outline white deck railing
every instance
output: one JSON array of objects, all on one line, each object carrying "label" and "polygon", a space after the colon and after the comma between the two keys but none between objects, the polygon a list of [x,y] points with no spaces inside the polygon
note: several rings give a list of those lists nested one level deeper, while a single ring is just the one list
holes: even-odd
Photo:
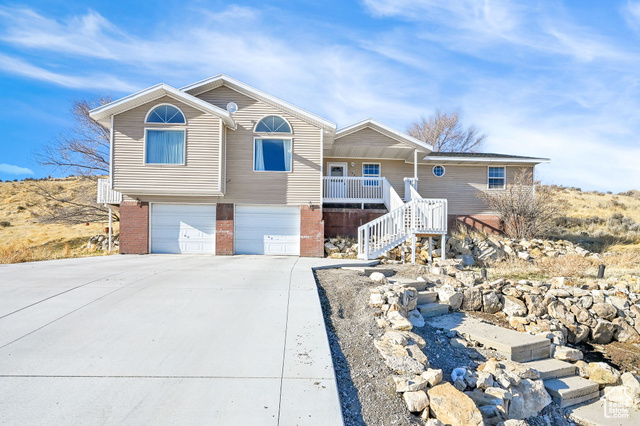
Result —
[{"label": "white deck railing", "polygon": [[120,204],[122,200],[122,194],[119,192],[111,189],[110,180],[108,179],[98,179],[97,196],[97,203],[102,204]]},{"label": "white deck railing", "polygon": [[358,227],[358,257],[365,260],[374,259],[412,237],[418,234],[435,235],[445,235],[447,231],[447,199],[431,199],[415,198],[409,202],[370,222]]},{"label": "white deck railing", "polygon": [[325,176],[323,179],[323,202],[328,203],[384,203],[385,184],[386,178],[380,177],[341,177]]}]

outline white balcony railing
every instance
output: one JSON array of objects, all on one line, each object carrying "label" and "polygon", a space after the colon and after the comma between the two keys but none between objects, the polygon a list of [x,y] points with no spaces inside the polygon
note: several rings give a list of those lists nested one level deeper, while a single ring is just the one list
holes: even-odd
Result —
[{"label": "white balcony railing", "polygon": [[381,204],[385,202],[385,194],[388,190],[385,185],[386,178],[380,177],[343,177],[325,176],[323,179],[323,203],[379,203]]},{"label": "white balcony railing", "polygon": [[109,179],[98,179],[97,196],[97,203],[102,204],[120,204],[122,200],[122,194],[119,192],[112,189],[110,183]]}]

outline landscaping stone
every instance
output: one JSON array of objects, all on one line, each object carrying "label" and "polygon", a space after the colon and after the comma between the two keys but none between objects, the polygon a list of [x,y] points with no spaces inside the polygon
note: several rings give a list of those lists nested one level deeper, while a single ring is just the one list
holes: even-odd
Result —
[{"label": "landscaping stone", "polygon": [[609,365],[603,362],[597,362],[595,363],[589,363],[588,367],[589,369],[589,380],[596,383],[603,385],[612,385],[617,384],[620,380],[620,373]]},{"label": "landscaping stone", "polygon": [[421,375],[428,383],[430,387],[436,386],[437,385],[442,381],[443,375],[443,371],[440,369],[430,369],[430,368],[421,374]]},{"label": "landscaping stone", "polygon": [[446,424],[461,426],[479,426],[483,425],[483,419],[481,413],[471,398],[459,391],[447,381],[427,390],[429,401],[431,411],[437,419]]},{"label": "landscaping stone", "polygon": [[411,391],[403,393],[403,398],[406,404],[409,411],[415,413],[420,412],[429,406],[429,400],[426,393],[421,390],[417,391]]},{"label": "landscaping stone", "polygon": [[498,312],[502,309],[502,305],[498,296],[496,292],[492,291],[483,295],[483,311],[487,313],[493,314]]},{"label": "landscaping stone", "polygon": [[502,310],[509,316],[522,317],[527,316],[527,308],[524,302],[517,298],[512,296],[504,296],[504,305]]},{"label": "landscaping stone", "polygon": [[387,318],[390,322],[392,328],[396,330],[411,331],[413,327],[412,323],[399,312],[395,311],[387,314]]},{"label": "landscaping stone", "polygon": [[612,323],[608,321],[603,320],[599,320],[594,328],[591,329],[591,341],[595,343],[602,344],[606,344],[610,342],[613,338],[616,330],[616,326]]},{"label": "landscaping stone", "polygon": [[404,392],[417,391],[426,389],[429,387],[429,383],[426,379],[419,375],[403,375],[401,376],[393,376],[392,378],[395,384],[396,392],[400,393]]},{"label": "landscaping stone", "polygon": [[592,307],[593,311],[595,311],[596,315],[601,318],[609,321],[616,317],[617,313],[617,309],[612,305],[608,303],[595,303]]},{"label": "landscaping stone", "polygon": [[565,346],[556,346],[554,349],[553,357],[560,360],[574,362],[583,359],[583,354],[580,350],[572,348]]},{"label": "landscaping stone", "polygon": [[464,297],[463,300],[462,309],[468,311],[478,311],[482,309],[482,291],[478,288],[468,288],[463,293]]}]

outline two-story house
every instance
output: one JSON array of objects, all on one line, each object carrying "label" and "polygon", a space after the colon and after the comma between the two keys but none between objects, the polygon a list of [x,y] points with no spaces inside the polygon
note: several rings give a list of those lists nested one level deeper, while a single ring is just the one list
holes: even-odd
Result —
[{"label": "two-story house", "polygon": [[548,159],[494,154],[468,154],[432,152],[432,146],[373,120],[365,120],[340,129],[334,123],[227,76],[219,75],[179,89],[159,84],[93,110],[90,117],[111,129],[110,177],[100,182],[99,201],[120,210],[120,253],[144,253],[256,254],[322,256],[325,235],[358,235],[361,258],[372,258],[415,236],[445,236],[449,224],[456,220],[497,229],[499,224],[498,218],[477,195],[478,191],[502,191],[509,185],[516,171],[524,167],[529,169]]}]

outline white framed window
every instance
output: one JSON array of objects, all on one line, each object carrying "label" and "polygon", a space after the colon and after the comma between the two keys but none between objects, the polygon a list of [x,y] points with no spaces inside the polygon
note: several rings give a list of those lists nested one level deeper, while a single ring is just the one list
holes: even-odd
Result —
[{"label": "white framed window", "polygon": [[[362,176],[366,178],[367,177],[373,177],[380,178],[380,163],[362,163]],[[370,180],[363,180],[363,186],[379,186],[380,184],[379,179],[374,179]]]},{"label": "white framed window", "polygon": [[186,131],[183,129],[155,129],[147,128],[145,131],[145,140],[144,144],[145,152],[145,164],[170,164],[185,165],[185,137]]},{"label": "white framed window", "polygon": [[434,176],[439,177],[440,177],[444,176],[445,172],[445,170],[444,166],[440,165],[437,165],[432,168],[432,172]]},{"label": "white framed window", "polygon": [[292,139],[254,138],[254,171],[292,172]]},{"label": "white framed window", "polygon": [[160,124],[186,124],[185,117],[181,110],[173,105],[169,104],[161,104],[152,108],[147,114],[145,119],[145,123]]},{"label": "white framed window", "polygon": [[505,189],[506,183],[506,166],[488,166],[488,189]]}]

